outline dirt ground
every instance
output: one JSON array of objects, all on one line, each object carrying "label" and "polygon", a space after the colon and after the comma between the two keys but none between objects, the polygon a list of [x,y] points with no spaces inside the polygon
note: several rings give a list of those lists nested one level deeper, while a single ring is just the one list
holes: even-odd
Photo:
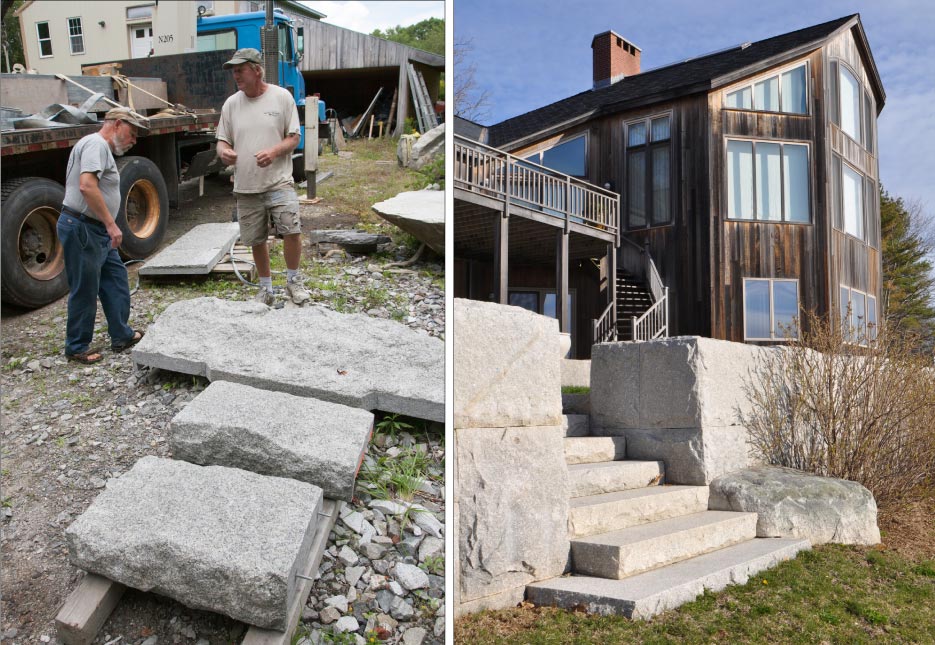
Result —
[{"label": "dirt ground", "polygon": [[[2,309],[0,382],[2,386],[2,413],[0,417],[0,570],[0,638],[5,643],[46,643],[55,641],[54,616],[83,574],[68,562],[64,530],[87,507],[111,477],[125,472],[143,455],[169,456],[167,437],[168,421],[207,385],[203,379],[134,367],[129,353],[115,354],[106,349],[104,361],[90,367],[66,362],[62,354],[66,310],[64,298],[38,310],[26,312]],[[205,643],[239,642],[245,628],[242,624],[213,613],[193,610],[161,597],[129,590],[95,641],[112,645],[131,643]],[[199,199],[195,182],[184,186],[181,207],[171,211],[166,245],[199,223],[230,221],[234,203],[229,184],[221,178],[205,182],[205,196]],[[143,329],[172,301],[205,294],[192,287],[160,288],[146,286],[134,295],[130,326]],[[334,212],[326,205],[302,207],[304,229],[353,227],[358,217]],[[97,344],[107,344],[99,311]],[[427,279],[438,284],[438,261],[426,270],[437,277]],[[237,285],[228,288],[239,297],[251,297]],[[438,294],[428,294],[425,301],[437,302]],[[135,283],[135,267],[131,267],[131,285]]]}]

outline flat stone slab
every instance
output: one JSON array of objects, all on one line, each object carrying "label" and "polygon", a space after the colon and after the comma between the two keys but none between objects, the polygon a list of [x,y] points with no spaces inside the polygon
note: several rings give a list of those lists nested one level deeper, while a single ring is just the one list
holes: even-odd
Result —
[{"label": "flat stone slab", "polygon": [[139,270],[141,276],[179,275],[207,275],[227,252],[232,244],[239,236],[239,226],[236,222],[203,224],[196,226],[169,246],[147,261]]},{"label": "flat stone slab", "polygon": [[576,498],[569,500],[569,535],[574,538],[595,535],[688,514],[699,513],[707,510],[709,492],[707,486],[651,486],[641,488]]},{"label": "flat stone slab", "polygon": [[209,298],[200,298],[171,304],[148,330],[142,341],[132,350],[135,364],[244,384],[263,389],[313,398],[367,410],[379,410],[440,422],[444,421],[444,387],[445,367],[444,342],[395,322],[356,314],[342,314],[317,306],[276,310],[255,302],[235,302]]},{"label": "flat stone slab", "polygon": [[662,461],[623,460],[598,463],[571,464],[567,467],[571,488],[570,497],[580,497],[631,489],[655,485],[662,481],[666,471]]},{"label": "flat stone slab", "polygon": [[755,539],[621,580],[614,580],[583,576],[560,577],[527,586],[527,598],[536,605],[569,608],[584,607],[586,612],[607,615],[619,614],[633,619],[646,619],[690,601],[706,590],[718,591],[732,584],[745,584],[750,577],[783,561],[794,558],[798,552],[809,548],[809,541],[800,539]]},{"label": "flat stone slab", "polygon": [[374,416],[366,411],[320,400],[264,390],[225,381],[214,381],[172,419],[170,426],[170,447],[175,458],[202,465],[219,465],[247,470],[257,473],[300,480],[320,487],[328,498],[352,500],[356,476],[373,428]]},{"label": "flat stone slab", "polygon": [[445,207],[444,202],[445,192],[441,190],[421,190],[403,192],[390,199],[375,204],[371,207],[378,215],[426,244],[436,253],[444,254],[445,242]]},{"label": "flat stone slab", "polygon": [[350,230],[336,229],[334,230],[314,230],[309,235],[310,241],[322,243],[335,244],[340,246],[350,253],[367,254],[376,252],[378,245],[390,243],[391,238],[385,235],[381,235],[359,230]]},{"label": "flat stone slab", "polygon": [[166,595],[190,607],[221,613],[247,623],[281,631],[286,628],[288,608],[299,586],[295,574],[300,571],[309,555],[324,495],[319,488],[303,482],[217,466],[202,467],[184,462],[148,456],[139,460],[129,472],[108,482],[107,487],[66,531],[71,564],[134,588]]},{"label": "flat stone slab", "polygon": [[757,537],[782,537],[805,538],[813,544],[833,543],[869,545],[880,543],[881,537],[877,522],[877,506],[870,491],[858,483],[841,479],[823,477],[792,469],[773,466],[759,466],[730,473],[717,478],[710,485],[710,509],[754,512],[758,514]]}]

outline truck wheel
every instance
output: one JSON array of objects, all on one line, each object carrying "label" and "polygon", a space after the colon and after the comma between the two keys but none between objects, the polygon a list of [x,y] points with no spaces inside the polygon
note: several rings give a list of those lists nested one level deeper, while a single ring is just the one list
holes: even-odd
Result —
[{"label": "truck wheel", "polygon": [[117,165],[120,176],[121,207],[116,221],[123,234],[123,240],[119,252],[124,259],[142,259],[154,252],[162,242],[166,232],[169,214],[167,189],[163,178],[157,166],[151,161],[143,157],[132,156],[118,159]]},{"label": "truck wheel", "polygon": [[40,307],[55,301],[68,292],[63,250],[57,236],[56,227],[65,193],[63,185],[46,178],[28,177],[3,181],[0,193],[2,216],[2,235],[0,241],[0,295],[4,303],[30,309]]}]

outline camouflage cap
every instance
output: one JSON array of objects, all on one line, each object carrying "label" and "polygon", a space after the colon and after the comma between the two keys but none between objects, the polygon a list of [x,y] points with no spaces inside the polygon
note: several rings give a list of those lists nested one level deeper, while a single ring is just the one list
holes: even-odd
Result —
[{"label": "camouflage cap", "polygon": [[223,64],[223,68],[226,69],[244,63],[249,63],[262,64],[262,55],[256,48],[243,48],[238,50],[237,50],[231,59]]},{"label": "camouflage cap", "polygon": [[104,118],[105,120],[117,120],[124,121],[137,127],[139,136],[144,136],[149,133],[150,125],[149,120],[127,107],[115,107],[107,112]]}]

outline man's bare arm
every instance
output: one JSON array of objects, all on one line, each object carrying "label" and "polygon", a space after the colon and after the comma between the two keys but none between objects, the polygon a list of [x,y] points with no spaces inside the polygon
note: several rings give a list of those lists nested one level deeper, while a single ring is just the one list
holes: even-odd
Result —
[{"label": "man's bare arm", "polygon": [[298,146],[300,138],[298,133],[288,135],[279,143],[269,148],[256,153],[256,162],[259,167],[266,167],[270,165],[275,158],[291,153]]},{"label": "man's bare arm", "polygon": [[219,140],[216,147],[219,157],[226,166],[232,166],[236,164],[237,158],[237,153],[227,142]]}]

